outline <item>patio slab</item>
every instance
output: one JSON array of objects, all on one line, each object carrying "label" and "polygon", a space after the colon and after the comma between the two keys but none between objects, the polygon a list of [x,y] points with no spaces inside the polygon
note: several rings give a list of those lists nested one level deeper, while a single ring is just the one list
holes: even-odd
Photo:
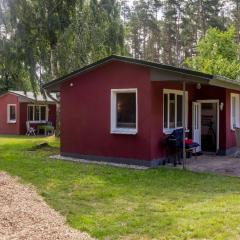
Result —
[{"label": "patio slab", "polygon": [[187,159],[186,169],[196,172],[209,172],[218,173],[229,176],[235,176],[240,177],[240,158],[232,156],[226,156],[207,155],[203,155],[196,157],[192,157],[191,159]]}]

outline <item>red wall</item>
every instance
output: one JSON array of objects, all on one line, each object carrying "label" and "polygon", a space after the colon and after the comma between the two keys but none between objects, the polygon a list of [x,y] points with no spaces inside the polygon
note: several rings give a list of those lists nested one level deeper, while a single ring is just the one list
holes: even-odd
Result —
[{"label": "red wall", "polygon": [[[170,89],[182,90],[182,84],[165,82],[150,81],[150,73],[148,69],[140,66],[115,61],[97,68],[93,71],[88,72],[65,82],[61,87],[61,152],[65,154],[76,154],[107,157],[119,157],[144,160],[149,160],[160,159],[165,156],[165,152],[164,141],[166,137],[163,132],[163,88]],[[111,89],[118,89],[121,88],[138,88],[138,121],[139,127],[137,135],[124,135],[110,134],[110,111]],[[230,130],[230,92],[236,92],[224,88],[202,85],[201,89],[196,89],[196,84],[187,84],[186,90],[188,91],[188,128],[192,130],[192,102],[198,100],[217,99],[225,104],[222,112],[220,110],[219,143],[220,150],[225,151],[227,148],[235,146],[235,139],[234,132]]]},{"label": "red wall", "polygon": [[[1,96],[0,97],[0,134],[19,134],[19,121],[20,113],[19,108],[18,97],[12,94],[6,94]],[[16,123],[7,123],[7,104],[16,104],[16,107],[17,119]]]},{"label": "red wall", "polygon": [[[120,157],[146,160],[150,160],[150,131],[151,105],[150,94],[149,73],[148,69],[135,65],[118,62],[113,62],[100,67],[93,71],[84,74],[71,81],[65,82],[61,88],[61,153],[75,153],[87,155],[94,155],[108,157]],[[110,134],[110,111],[111,89],[117,89],[120,88],[138,88],[138,131],[137,135],[124,135]],[[70,83],[74,83],[71,88]]]},{"label": "red wall", "polygon": [[20,103],[20,134],[26,134],[26,129],[27,113],[27,107],[28,103]]}]

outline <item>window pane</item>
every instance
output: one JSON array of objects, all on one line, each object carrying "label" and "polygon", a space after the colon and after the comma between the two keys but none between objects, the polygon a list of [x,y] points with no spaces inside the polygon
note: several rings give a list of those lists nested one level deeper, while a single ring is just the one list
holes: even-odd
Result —
[{"label": "window pane", "polygon": [[46,106],[41,106],[41,121],[46,121]]},{"label": "window pane", "polygon": [[9,111],[10,109],[9,115],[10,113],[9,120],[11,121],[15,121],[16,119],[16,117],[15,106],[10,106],[10,107]]},{"label": "window pane", "polygon": [[170,94],[169,97],[170,95],[170,99],[169,114],[169,128],[175,128],[175,94]]},{"label": "window pane", "polygon": [[164,128],[168,128],[168,94],[164,94]]},{"label": "window pane", "polygon": [[183,106],[182,102],[183,100],[183,96],[181,95],[177,95],[177,127],[181,127],[183,126],[182,115]]},{"label": "window pane", "polygon": [[39,121],[40,119],[40,107],[39,106],[35,106],[35,110],[34,119],[35,121]]},{"label": "window pane", "polygon": [[28,121],[33,121],[34,120],[33,115],[33,106],[28,106]]},{"label": "window pane", "polygon": [[136,128],[136,94],[134,93],[117,93],[117,127],[120,128]]}]

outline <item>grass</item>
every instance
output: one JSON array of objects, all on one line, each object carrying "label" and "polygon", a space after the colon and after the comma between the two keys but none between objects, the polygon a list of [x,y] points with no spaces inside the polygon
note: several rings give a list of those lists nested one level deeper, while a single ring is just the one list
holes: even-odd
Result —
[{"label": "grass", "polygon": [[[162,168],[146,170],[137,170],[123,169],[107,166],[91,165],[52,160],[48,159],[49,155],[58,153],[59,142],[53,138],[38,138],[7,136],[0,136],[0,169],[20,178],[24,182],[33,184],[48,203],[51,206],[66,216],[68,223],[73,227],[86,232],[98,239],[219,239],[238,239],[240,235],[240,179],[210,174],[199,174],[186,171]],[[51,146],[41,149],[33,148],[39,143],[47,140]]]}]

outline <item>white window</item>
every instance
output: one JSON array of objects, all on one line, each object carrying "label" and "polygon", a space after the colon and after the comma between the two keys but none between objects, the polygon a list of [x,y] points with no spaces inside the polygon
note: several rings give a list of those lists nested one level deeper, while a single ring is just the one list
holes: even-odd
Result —
[{"label": "white window", "polygon": [[[167,89],[164,89],[163,92],[163,131],[166,133],[171,133],[174,129],[183,127],[183,113],[182,115],[183,107],[183,91]],[[187,127],[188,105],[188,92],[186,92],[185,97],[185,113],[186,125]]]},{"label": "white window", "polygon": [[137,132],[137,120],[138,116],[137,107],[137,89],[112,89],[111,92],[111,133],[124,134],[136,134]]},{"label": "white window", "polygon": [[239,114],[240,116],[239,105],[239,94],[237,94],[231,93],[231,129],[234,130],[235,128],[240,126],[239,121],[240,121],[240,117]]},{"label": "white window", "polygon": [[46,105],[28,105],[28,121],[33,122],[44,122],[48,120],[48,116],[47,107]]},{"label": "white window", "polygon": [[16,104],[8,104],[7,107],[7,122],[10,123],[16,123]]}]

